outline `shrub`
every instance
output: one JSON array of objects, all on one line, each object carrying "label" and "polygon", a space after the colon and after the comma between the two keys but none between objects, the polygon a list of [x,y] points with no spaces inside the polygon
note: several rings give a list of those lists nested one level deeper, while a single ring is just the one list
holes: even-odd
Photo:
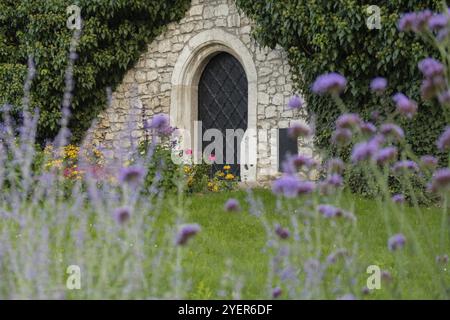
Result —
[{"label": "shrub", "polygon": [[31,97],[31,107],[40,109],[41,113],[38,134],[38,138],[40,142],[53,137],[58,132],[60,116],[60,106],[65,86],[64,81],[64,71],[68,62],[68,51],[72,36],[71,32],[65,24],[70,15],[66,13],[66,8],[74,3],[80,7],[83,20],[83,27],[77,50],[78,54],[73,74],[76,85],[73,98],[71,126],[74,141],[80,140],[86,130],[97,115],[106,105],[106,87],[115,88],[121,81],[126,71],[134,65],[140,54],[151,40],[162,32],[163,27],[170,22],[182,18],[190,4],[191,0],[124,0],[114,1],[102,0],[98,1],[82,0],[77,1],[61,0],[46,0],[16,1],[0,0],[0,104],[7,103],[14,105],[16,113],[20,113],[24,79],[26,75],[28,55],[34,59],[37,72],[33,83]]},{"label": "shrub", "polygon": [[[345,75],[349,80],[348,88],[343,96],[350,111],[359,113],[363,118],[368,119],[372,111],[377,110],[383,115],[390,114],[394,109],[386,104],[386,99],[371,94],[369,88],[370,81],[377,76],[387,77],[390,84],[387,96],[397,92],[403,92],[418,102],[420,94],[420,73],[417,68],[418,61],[428,55],[432,48],[412,35],[397,32],[397,22],[401,13],[424,8],[436,9],[442,1],[436,0],[416,0],[386,1],[381,6],[382,30],[369,30],[365,23],[368,17],[367,8],[373,3],[365,1],[311,1],[297,0],[287,1],[269,0],[265,1],[237,0],[238,5],[245,13],[256,21],[255,36],[259,42],[271,47],[281,45],[288,53],[297,89],[304,94],[310,115],[316,122],[316,142],[319,148],[328,149],[336,118],[341,112],[330,100],[312,93],[311,86],[317,75],[334,71]],[[417,154],[438,154],[435,142],[445,123],[442,110],[437,103],[422,101],[420,111],[414,121],[401,123],[408,132],[408,142]]]}]

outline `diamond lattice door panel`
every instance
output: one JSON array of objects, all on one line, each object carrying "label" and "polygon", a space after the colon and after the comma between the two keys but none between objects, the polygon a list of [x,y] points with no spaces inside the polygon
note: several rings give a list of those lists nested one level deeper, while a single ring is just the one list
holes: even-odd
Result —
[{"label": "diamond lattice door panel", "polygon": [[[232,142],[226,140],[226,129],[238,130],[237,129],[247,130],[248,112],[248,82],[245,71],[239,61],[233,56],[227,53],[220,53],[211,59],[204,70],[199,83],[198,98],[198,110],[199,120],[202,121],[202,128],[203,132],[209,129],[217,129],[221,131],[223,136],[223,158],[225,163],[230,165],[233,174],[240,177],[240,167],[238,164],[238,150],[240,150],[237,139]],[[226,163],[226,159],[231,157],[226,155],[226,149],[230,150],[234,150],[233,163]],[[223,168],[223,164],[215,164],[213,167],[213,173]],[[210,142],[203,142],[203,151]],[[225,147],[228,142],[228,148]]]}]

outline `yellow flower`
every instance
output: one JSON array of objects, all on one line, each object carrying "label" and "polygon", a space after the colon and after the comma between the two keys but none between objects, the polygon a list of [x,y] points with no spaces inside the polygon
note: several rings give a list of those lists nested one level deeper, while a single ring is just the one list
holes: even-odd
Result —
[{"label": "yellow flower", "polygon": [[211,188],[215,185],[214,184],[213,182],[208,182],[208,187]]},{"label": "yellow flower", "polygon": [[231,168],[231,166],[227,165],[226,166],[225,165],[223,169],[226,170],[230,170]]},{"label": "yellow flower", "polygon": [[226,180],[232,180],[236,177],[232,174],[227,174],[225,177]]},{"label": "yellow flower", "polygon": [[218,192],[219,190],[219,189],[218,185],[214,185],[213,190],[213,192]]},{"label": "yellow flower", "polygon": [[224,177],[225,175],[222,171],[218,172],[217,176],[218,175],[220,177]]},{"label": "yellow flower", "polygon": [[184,165],[184,172],[185,174],[189,174],[192,170],[191,167],[190,167],[186,165],[185,167]]}]

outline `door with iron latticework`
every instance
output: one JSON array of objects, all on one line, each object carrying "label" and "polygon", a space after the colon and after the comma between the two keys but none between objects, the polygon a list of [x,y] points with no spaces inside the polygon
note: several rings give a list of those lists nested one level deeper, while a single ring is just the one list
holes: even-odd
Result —
[{"label": "door with iron latticework", "polygon": [[[247,130],[248,112],[248,80],[244,69],[241,64],[235,57],[230,54],[223,52],[213,57],[206,66],[203,72],[199,83],[198,94],[198,115],[199,119],[202,123],[202,128],[203,132],[209,129],[217,129],[222,132],[223,140],[223,156],[224,164],[213,164],[213,170],[212,174],[223,169],[223,165],[230,165],[232,173],[236,176],[240,176],[240,167],[238,159],[238,153],[241,147],[237,138],[231,139],[226,139],[226,129],[238,130],[237,129]],[[203,142],[202,151],[203,149],[212,142]],[[234,153],[232,156],[226,154],[227,150]],[[227,163],[227,160],[233,159],[232,163]]]}]

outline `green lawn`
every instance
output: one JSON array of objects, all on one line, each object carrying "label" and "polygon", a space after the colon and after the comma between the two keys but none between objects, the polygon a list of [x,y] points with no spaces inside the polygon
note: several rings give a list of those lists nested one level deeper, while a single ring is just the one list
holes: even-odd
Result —
[{"label": "green lawn", "polygon": [[[202,227],[202,231],[185,249],[183,264],[186,277],[192,280],[192,289],[188,298],[197,299],[218,298],[217,292],[224,275],[229,273],[238,277],[242,283],[242,298],[256,299],[267,298],[266,274],[268,269],[268,255],[263,250],[267,241],[267,237],[262,225],[258,218],[248,213],[248,206],[245,202],[246,194],[243,190],[229,194],[225,193],[192,196],[188,198],[187,215],[183,217],[185,221],[199,223]],[[405,209],[405,216],[408,220],[418,241],[423,247],[419,249],[416,245],[407,248],[399,253],[392,253],[387,248],[388,233],[382,215],[378,212],[376,202],[347,195],[343,201],[355,206],[354,212],[357,217],[357,225],[352,231],[345,234],[345,243],[350,246],[357,245],[359,254],[357,258],[361,268],[358,272],[358,276],[356,288],[364,288],[367,279],[366,268],[370,265],[376,265],[392,273],[393,277],[402,279],[399,298],[439,298],[436,293],[436,282],[436,274],[432,271],[435,266],[434,256],[430,255],[425,259],[418,259],[418,251],[423,250],[427,256],[427,248],[439,242],[438,231],[441,225],[441,209],[423,209],[425,214],[423,218],[411,208]],[[254,193],[265,204],[268,221],[273,222],[288,223],[289,215],[277,213],[275,209],[276,199],[267,190],[259,190]],[[239,199],[245,209],[239,213],[226,213],[223,208],[225,201],[231,197]],[[369,298],[382,298],[393,297],[383,288],[370,294]],[[161,227],[173,218],[168,209],[161,217],[158,223]],[[323,253],[332,251],[333,242],[323,242]],[[395,255],[404,255],[400,267],[394,267]],[[449,272],[444,270],[447,286],[449,282]],[[321,228],[323,233],[332,232],[326,226]],[[395,222],[391,222],[392,231],[397,231]],[[450,247],[446,238],[447,250]]]}]

